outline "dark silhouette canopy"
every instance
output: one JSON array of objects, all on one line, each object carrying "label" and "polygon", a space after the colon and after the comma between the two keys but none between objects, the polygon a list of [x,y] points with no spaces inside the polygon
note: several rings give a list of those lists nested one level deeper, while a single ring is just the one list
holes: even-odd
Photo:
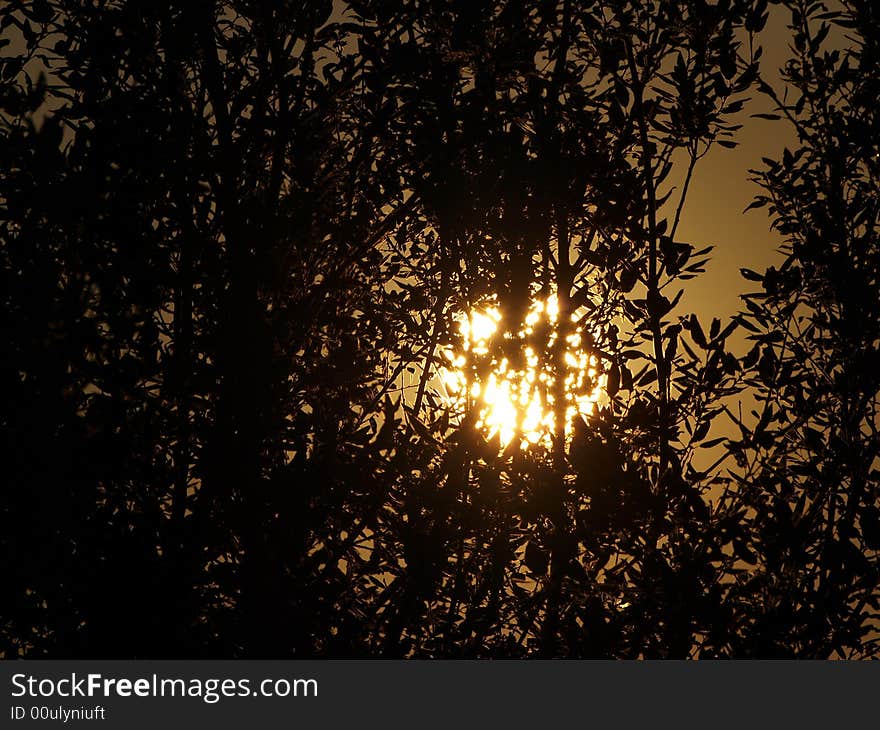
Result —
[{"label": "dark silhouette canopy", "polygon": [[[259,2],[251,0],[10,0],[0,10],[0,210],[2,449],[0,653],[10,657],[732,657],[865,658],[877,655],[880,552],[878,229],[880,222],[880,14],[868,1],[773,3],[787,19],[791,57],[780,73],[761,64],[768,0],[629,0],[617,3],[426,0]],[[753,171],[757,207],[784,242],[781,262],[763,271],[743,270],[741,312],[725,321],[690,311],[685,291],[711,260],[712,242],[682,239],[696,172],[710,151],[734,148],[755,96],[773,107],[762,116],[797,141]],[[477,315],[492,323],[483,333],[467,329]],[[490,415],[489,387],[505,408]]]}]

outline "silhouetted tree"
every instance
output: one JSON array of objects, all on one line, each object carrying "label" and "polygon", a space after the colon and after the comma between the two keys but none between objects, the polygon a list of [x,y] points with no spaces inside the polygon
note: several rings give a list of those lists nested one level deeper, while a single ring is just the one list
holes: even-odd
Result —
[{"label": "silhouetted tree", "polygon": [[[4,422],[8,487],[5,491],[6,547],[20,556],[12,570],[7,652],[97,654],[309,654],[332,642],[348,583],[338,569],[366,520],[357,504],[382,505],[369,456],[353,466],[367,435],[356,427],[381,385],[383,345],[393,333],[394,319],[375,315],[385,297],[378,245],[400,196],[394,177],[373,172],[376,110],[356,99],[358,66],[345,27],[329,21],[329,3],[272,7],[248,3],[7,3],[2,22],[23,52],[4,61],[4,249],[6,338],[3,361],[9,407]],[[33,114],[42,103],[51,110],[43,119]]]},{"label": "silhouetted tree", "polygon": [[[715,400],[734,391],[738,364],[723,346],[733,327],[714,322],[707,338],[696,317],[670,317],[677,300],[660,293],[701,271],[708,251],[674,240],[694,165],[717,140],[730,147],[736,126],[728,122],[756,75],[758,57],[740,54],[740,40],[761,29],[767,14],[763,4],[710,6],[670,3],[594,6],[571,3],[521,4],[407,3],[401,15],[383,3],[361,3],[358,11],[384,28],[399,22],[400,41],[365,52],[398,108],[399,150],[414,162],[399,164],[432,233],[421,290],[433,295],[423,329],[431,332],[418,395],[404,419],[436,456],[427,475],[421,463],[414,483],[404,470],[401,501],[414,506],[397,530],[407,558],[394,579],[401,596],[387,645],[392,652],[579,655],[689,655],[700,625],[719,620],[704,595],[728,560],[720,551],[726,543],[703,499],[718,474],[699,471],[689,463],[721,409]],[[450,436],[449,404],[428,405],[420,396],[433,368],[447,367],[446,348],[462,349],[451,316],[496,305],[502,319],[485,355],[470,353],[464,366],[469,388],[505,362],[521,362],[529,345],[554,384],[545,394],[555,411],[552,446],[488,443],[476,427],[480,402],[466,402],[458,429]],[[579,433],[566,433],[567,411],[577,393],[566,393],[567,349],[594,357],[597,373],[583,384],[588,393],[604,372],[610,399]],[[554,327],[520,337],[531,302],[555,295],[559,312]],[[667,208],[676,153],[684,153],[683,188]],[[686,329],[696,344],[678,346]],[[434,491],[438,506],[425,502]]]},{"label": "silhouetted tree", "polygon": [[743,624],[731,650],[740,655],[822,658],[871,656],[877,653],[877,574],[880,525],[878,518],[878,347],[880,340],[878,257],[880,121],[877,110],[880,17],[871,3],[847,2],[832,12],[822,3],[788,2],[794,54],[783,70],[784,94],[765,82],[762,89],[777,102],[777,114],[769,115],[794,126],[799,145],[754,173],[763,191],[752,206],[769,208],[774,227],[785,237],[785,261],[761,274],[744,270],[745,279],[761,283],[761,292],[746,295],[741,323],[752,332],[753,347],[743,361],[759,403],[752,423],[740,423],[743,436],[732,445],[741,466],[737,498],[748,511],[739,554],[745,565],[736,589],[736,614]]},{"label": "silhouetted tree", "polygon": [[[711,148],[736,146],[737,116],[757,78],[765,0],[661,0],[614,3],[422,0],[327,2],[16,0],[0,9],[2,38],[0,265],[3,271],[2,435],[5,472],[0,528],[4,556],[1,650],[5,656],[470,656],[660,657],[870,654],[867,631],[876,599],[875,356],[877,337],[868,306],[875,284],[877,121],[868,101],[876,88],[875,16],[865,3],[826,17],[818,4],[792,4],[798,59],[785,74],[802,98],[779,103],[800,132],[802,145],[761,177],[775,221],[792,245],[786,266],[751,278],[765,284],[736,321],[703,323],[679,303],[687,281],[703,271],[712,247],[677,238],[695,166]],[[501,367],[520,374],[528,367],[548,416],[546,438],[528,439],[517,422],[507,443],[484,426],[478,392]],[[745,386],[764,409],[725,452],[718,417]],[[850,26],[862,40],[843,55],[820,56],[822,31],[810,19]],[[497,313],[497,330],[474,348],[461,322],[489,308]],[[726,342],[739,325],[754,335],[756,348],[740,361]],[[579,399],[600,392],[595,410],[577,414]],[[440,382],[452,372],[461,387],[451,394]]]}]

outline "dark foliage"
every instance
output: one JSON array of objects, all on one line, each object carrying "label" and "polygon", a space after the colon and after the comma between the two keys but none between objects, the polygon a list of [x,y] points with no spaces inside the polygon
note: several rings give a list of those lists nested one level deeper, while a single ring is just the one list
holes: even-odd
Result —
[{"label": "dark foliage", "polygon": [[[867,2],[832,13],[819,3],[789,3],[795,54],[782,79],[796,94],[782,97],[760,76],[758,36],[768,16],[765,0],[584,2],[374,0],[331,2],[17,0],[0,9],[1,258],[3,298],[0,542],[3,556],[0,650],[5,656],[236,657],[563,657],[869,656],[875,653],[880,516],[877,491],[878,297],[878,15]],[[703,323],[679,304],[686,282],[703,271],[712,247],[676,238],[694,168],[712,147],[735,147],[739,114],[752,91],[768,93],[798,133],[800,147],[754,174],[788,250],[783,266],[744,277],[763,286],[733,321]],[[542,374],[531,387],[547,407],[547,437],[504,439],[484,425],[476,391],[504,368]],[[496,330],[475,348],[460,326],[462,316],[497,310]],[[733,331],[749,333],[755,348],[739,358],[727,346]],[[452,356],[463,387],[453,396],[439,384]],[[753,420],[732,409],[736,397],[758,399]],[[853,36],[843,50],[827,50],[830,29]],[[533,304],[553,300],[555,314],[534,322]],[[596,407],[578,412],[580,400],[601,391]],[[740,426],[735,440],[724,429],[728,415]]]},{"label": "dark foliage", "polygon": [[[752,333],[753,348],[742,361],[758,400],[755,424],[741,427],[742,437],[730,445],[741,467],[735,496],[746,510],[742,541],[749,566],[735,592],[738,613],[746,623],[748,640],[737,644],[737,653],[762,656],[851,657],[876,654],[878,637],[878,570],[880,481],[878,399],[880,385],[880,322],[876,305],[880,277],[878,241],[880,173],[880,120],[875,99],[880,87],[880,15],[871,3],[847,3],[845,13],[829,12],[819,4],[792,3],[790,7],[795,56],[784,69],[783,78],[791,92],[783,99],[767,84],[764,90],[776,100],[779,112],[797,131],[799,146],[754,173],[764,191],[754,205],[769,208],[773,224],[786,239],[784,263],[759,275],[746,271],[746,278],[761,283],[761,291],[743,297],[746,307],[741,323]],[[826,41],[832,29],[849,34],[850,50],[842,52]]]}]

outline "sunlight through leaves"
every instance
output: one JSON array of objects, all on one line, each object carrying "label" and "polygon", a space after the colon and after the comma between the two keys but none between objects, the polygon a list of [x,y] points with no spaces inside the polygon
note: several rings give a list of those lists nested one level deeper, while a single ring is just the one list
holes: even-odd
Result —
[{"label": "sunlight through leaves", "polygon": [[[555,428],[555,386],[558,367],[553,367],[559,329],[559,312],[555,293],[546,298],[533,300],[523,322],[512,332],[505,326],[503,314],[498,307],[492,306],[456,316],[461,343],[459,348],[450,347],[445,352],[448,365],[440,371],[447,397],[477,411],[476,425],[491,439],[497,436],[504,447],[518,438],[522,448],[541,443],[548,445]],[[587,350],[583,330],[573,322],[566,339],[560,376],[564,378],[567,430],[575,416],[592,414],[604,390],[605,376],[599,372],[598,358]]]}]

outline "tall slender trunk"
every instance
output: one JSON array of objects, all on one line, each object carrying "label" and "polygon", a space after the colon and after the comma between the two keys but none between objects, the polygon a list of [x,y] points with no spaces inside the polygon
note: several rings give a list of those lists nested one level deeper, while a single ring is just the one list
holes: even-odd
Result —
[{"label": "tall slender trunk", "polygon": [[255,232],[250,229],[243,197],[251,194],[242,190],[240,167],[229,111],[229,103],[214,34],[214,17],[208,13],[201,21],[199,32],[204,80],[216,122],[220,160],[217,188],[218,210],[227,254],[228,274],[226,290],[218,292],[220,303],[220,334],[217,357],[220,385],[217,400],[214,444],[211,450],[210,493],[214,509],[225,516],[224,522],[231,527],[230,540],[237,546],[239,586],[238,605],[242,630],[240,642],[245,656],[270,657],[279,647],[273,637],[272,611],[276,608],[272,599],[273,576],[265,531],[265,497],[262,473],[263,434],[265,430],[266,384],[261,376],[266,351],[263,333],[264,323],[260,305],[253,239]]}]

